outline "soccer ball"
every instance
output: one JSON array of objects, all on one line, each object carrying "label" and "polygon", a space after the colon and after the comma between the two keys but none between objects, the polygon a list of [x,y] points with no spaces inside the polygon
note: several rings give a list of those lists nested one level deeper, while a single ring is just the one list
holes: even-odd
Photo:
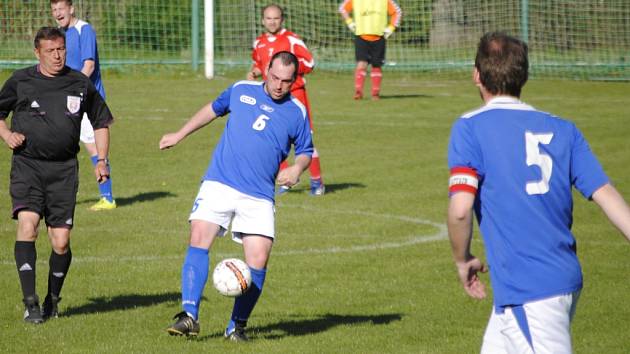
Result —
[{"label": "soccer ball", "polygon": [[229,258],[218,263],[213,272],[213,284],[216,290],[222,295],[230,297],[237,297],[249,290],[251,283],[251,275],[250,270],[246,263],[239,259],[233,258]]}]

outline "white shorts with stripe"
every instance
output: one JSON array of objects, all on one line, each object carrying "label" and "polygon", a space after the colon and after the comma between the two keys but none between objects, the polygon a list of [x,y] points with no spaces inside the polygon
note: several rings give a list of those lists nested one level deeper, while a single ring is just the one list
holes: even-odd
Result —
[{"label": "white shorts with stripe", "polygon": [[214,181],[203,181],[196,198],[188,220],[203,220],[219,225],[221,229],[218,236],[224,236],[231,224],[232,237],[235,242],[242,243],[242,235],[246,234],[262,235],[273,239],[275,235],[275,208],[272,202],[265,199],[252,197],[224,184]]},{"label": "white shorts with stripe", "polygon": [[579,296],[579,291],[571,293],[530,302],[520,306],[506,307],[503,313],[498,313],[493,309],[483,340],[481,354],[518,353],[539,354],[550,353],[557,354],[572,353],[571,335],[570,328],[575,309]]}]

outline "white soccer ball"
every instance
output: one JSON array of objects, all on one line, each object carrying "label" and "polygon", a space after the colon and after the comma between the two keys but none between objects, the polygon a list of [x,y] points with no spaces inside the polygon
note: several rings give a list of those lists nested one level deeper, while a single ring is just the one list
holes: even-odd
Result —
[{"label": "white soccer ball", "polygon": [[251,273],[249,268],[246,263],[239,259],[233,258],[229,258],[218,263],[213,272],[213,284],[216,290],[222,295],[230,297],[237,297],[249,290],[251,283]]}]

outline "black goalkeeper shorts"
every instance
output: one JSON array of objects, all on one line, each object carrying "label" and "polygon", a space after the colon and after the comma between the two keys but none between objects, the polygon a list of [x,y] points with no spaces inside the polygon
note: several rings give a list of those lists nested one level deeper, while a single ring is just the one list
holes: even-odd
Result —
[{"label": "black goalkeeper shorts", "polygon": [[386,40],[382,37],[375,41],[368,41],[363,39],[359,36],[355,36],[355,57],[356,61],[365,61],[372,65],[372,67],[380,67],[384,64],[385,60],[386,44]]},{"label": "black goalkeeper shorts", "polygon": [[44,218],[47,226],[55,228],[59,227],[72,228],[78,188],[78,161],[74,159],[63,161],[50,161],[34,159],[17,155],[13,155],[10,179],[10,191],[13,205],[12,216],[15,220],[20,211],[31,211],[37,213]]}]

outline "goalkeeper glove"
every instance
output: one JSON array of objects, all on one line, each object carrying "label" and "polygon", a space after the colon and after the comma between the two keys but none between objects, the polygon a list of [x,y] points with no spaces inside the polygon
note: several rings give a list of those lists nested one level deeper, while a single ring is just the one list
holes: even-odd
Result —
[{"label": "goalkeeper glove", "polygon": [[347,26],[352,33],[354,34],[356,31],[356,25],[352,18],[347,18],[345,21]]},{"label": "goalkeeper glove", "polygon": [[393,33],[395,29],[395,27],[390,25],[384,29],[384,31],[383,35],[385,39],[388,39]]}]

